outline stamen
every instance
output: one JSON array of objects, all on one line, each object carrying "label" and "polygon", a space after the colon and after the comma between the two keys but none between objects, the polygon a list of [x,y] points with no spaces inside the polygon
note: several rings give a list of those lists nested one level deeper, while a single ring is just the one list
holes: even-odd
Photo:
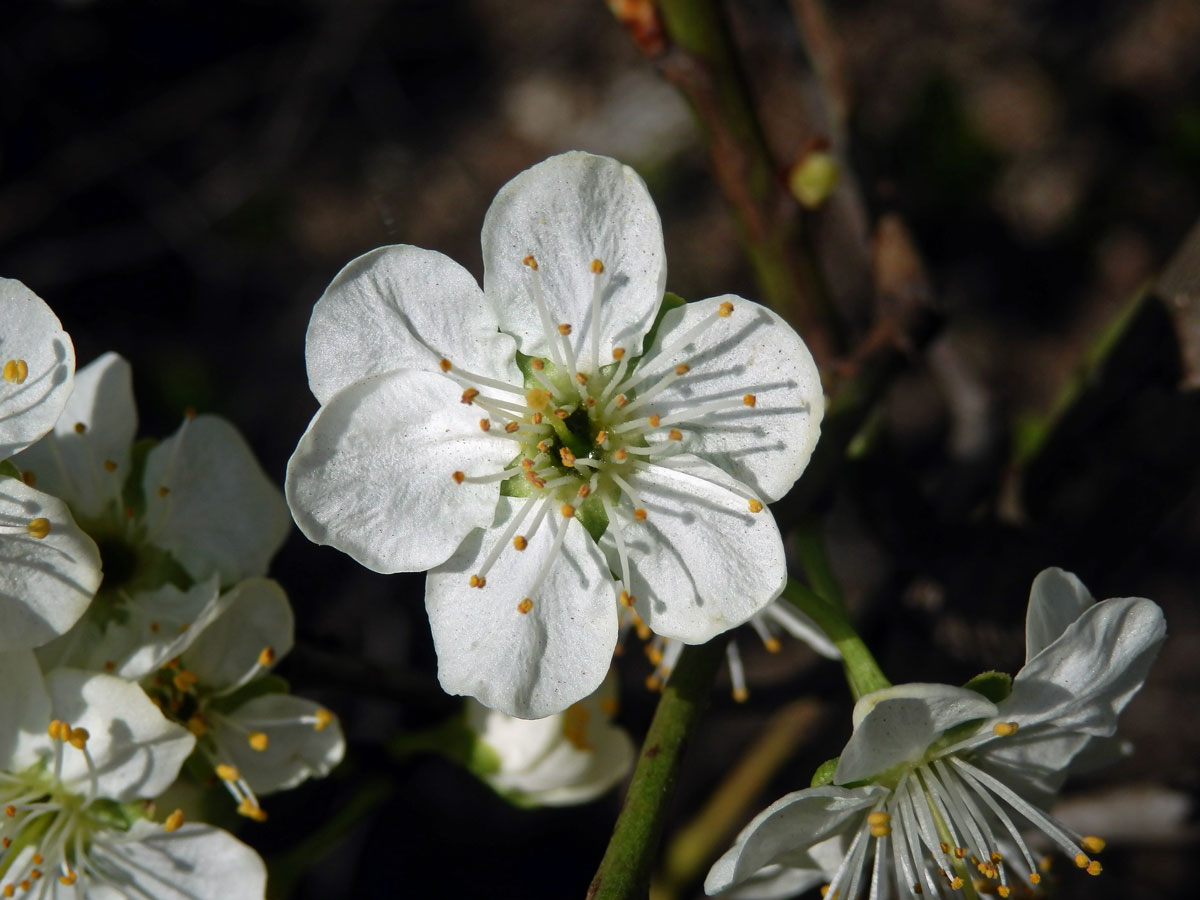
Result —
[{"label": "stamen", "polygon": [[25,360],[21,359],[11,359],[6,361],[3,367],[3,378],[6,382],[16,384],[23,384],[28,376],[28,366]]},{"label": "stamen", "polygon": [[[477,573],[470,576],[469,583],[471,587],[484,587],[487,573],[517,531],[531,509],[541,498],[535,495],[528,498],[518,510],[484,560]],[[526,538],[518,538],[524,545]],[[517,546],[518,550],[523,550],[523,546]]]},{"label": "stamen", "polygon": [[34,538],[40,540],[45,538],[51,532],[51,523],[46,517],[38,517],[33,519],[27,524],[26,529],[29,535]]},{"label": "stamen", "polygon": [[593,364],[598,368],[600,364],[599,349],[600,316],[601,310],[601,276],[604,271],[604,264],[597,258],[592,260],[589,268],[595,277],[593,281],[593,289],[591,303],[591,318],[589,324],[589,329],[591,333],[591,347]]},{"label": "stamen", "polygon": [[473,384],[480,384],[502,392],[518,395],[524,394],[526,389],[522,386],[513,385],[497,379],[471,372],[452,365],[448,359],[443,358],[440,363],[441,370],[460,382],[469,386]]},{"label": "stamen", "polygon": [[[610,532],[613,536],[617,551],[621,570],[621,582],[622,586],[621,597],[623,603],[627,606],[633,606],[633,598],[627,591],[631,587],[629,559],[621,528],[616,521],[613,506],[608,497],[602,494],[601,500],[607,516],[612,525]],[[626,598],[629,602],[625,603]]]},{"label": "stamen", "polygon": [[610,395],[622,382],[627,372],[629,363],[629,358],[624,348],[620,347],[614,347],[612,352],[614,360],[618,360],[618,367],[599,397],[600,402],[604,402]]},{"label": "stamen", "polygon": [[735,642],[731,641],[726,646],[727,661],[729,668],[732,687],[732,698],[739,703],[743,703],[748,699],[749,695],[745,676],[745,672],[740,653]]},{"label": "stamen", "polygon": [[550,355],[555,364],[561,367],[563,362],[559,356],[555,334],[556,330],[551,319],[544,297],[537,261],[533,256],[529,255],[523,259],[523,263],[531,270],[531,293],[538,311],[542,324],[544,336],[549,347]]}]

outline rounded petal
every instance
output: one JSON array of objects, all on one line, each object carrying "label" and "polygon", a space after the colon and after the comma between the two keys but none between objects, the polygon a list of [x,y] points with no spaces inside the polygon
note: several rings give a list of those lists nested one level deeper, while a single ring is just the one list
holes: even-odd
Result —
[{"label": "rounded petal", "polygon": [[[643,390],[685,363],[690,368],[645,406],[645,414],[656,413],[682,431],[686,450],[713,463],[752,488],[767,502],[784,496],[807,465],[819,437],[824,408],[824,397],[819,372],[807,347],[789,323],[765,307],[732,294],[678,306],[665,314],[655,344],[634,372]],[[735,405],[722,410],[689,414],[704,404],[731,399]],[[729,316],[720,316],[719,311],[726,302],[734,308]],[[753,408],[735,401],[753,394]],[[654,437],[665,438],[665,430]]]},{"label": "rounded petal", "polygon": [[233,425],[218,416],[202,415],[186,420],[177,432],[149,452],[143,479],[149,540],[168,550],[197,580],[218,573],[224,586],[250,576],[264,574],[271,558],[286,538],[290,525],[288,511],[280,490],[263,471],[248,444]]},{"label": "rounded petal", "polygon": [[39,488],[67,500],[78,517],[86,521],[99,518],[106,513],[119,515],[121,510],[109,508],[118,502],[129,470],[130,452],[137,430],[137,416],[132,387],[132,374],[130,364],[116,353],[105,353],[75,374],[74,387],[52,432],[16,457],[13,462],[27,475],[32,474]]},{"label": "rounded petal", "polygon": [[85,612],[101,582],[101,559],[96,545],[75,523],[65,503],[28,486],[18,479],[0,476],[0,623],[0,652],[37,647],[68,631]]},{"label": "rounded petal", "polygon": [[519,385],[523,382],[514,362],[513,338],[499,332],[496,313],[469,272],[440,253],[405,245],[381,247],[353,260],[338,274],[315,305],[306,338],[306,359],[310,388],[322,405],[351,382],[404,367],[437,371],[442,358],[475,373]]},{"label": "rounded petal", "polygon": [[35,764],[46,752],[51,743],[47,731],[51,718],[51,705],[40,668],[33,654],[27,651],[0,653],[0,683],[6,687],[0,693],[0,771],[20,772]]},{"label": "rounded petal", "polygon": [[729,889],[751,878],[765,867],[799,855],[858,821],[887,789],[869,785],[852,789],[827,786],[806,789],[786,795],[758,814],[741,832],[733,845],[710,869],[704,885],[706,893],[715,894]]},{"label": "rounded petal", "polygon": [[445,561],[471,531],[491,524],[499,491],[498,482],[454,481],[454,472],[462,472],[468,478],[498,473],[518,452],[514,442],[480,431],[478,407],[461,403],[462,388],[442,375],[402,369],[356,383],[336,395],[315,416],[288,464],[287,497],[298,527],[311,541],[340,549],[374,572],[422,571]]},{"label": "rounded petal", "polygon": [[535,719],[519,718],[485,706],[472,698],[466,700],[466,719],[468,727],[476,732],[479,739],[495,752],[499,759],[500,773],[523,773],[533,768],[563,739],[561,714]]},{"label": "rounded petal", "polygon": [[619,783],[631,769],[636,751],[631,738],[621,727],[605,723],[606,727],[595,729],[585,750],[575,747],[568,741],[560,741],[535,769],[513,779],[498,778],[497,787],[516,791],[526,799],[544,806],[563,806],[583,804],[599,797]]},{"label": "rounded petal", "polygon": [[[254,698],[217,721],[214,732],[222,762],[232,763],[257,794],[265,794],[294,787],[310,777],[322,777],[341,761],[346,746],[339,721],[318,716],[325,710],[312,700],[283,693],[271,693]],[[247,732],[264,733],[268,740],[264,750],[255,750],[247,740]],[[319,729],[314,726],[314,719],[324,723]],[[225,726],[225,720],[233,724],[232,728]]]},{"label": "rounded petal", "polygon": [[[496,310],[503,330],[515,336],[523,354],[554,357],[533,291],[540,289],[552,327],[570,323],[580,371],[594,372],[597,364],[593,348],[597,346],[603,363],[610,361],[612,348],[619,346],[634,355],[641,354],[642,340],[652,325],[664,293],[666,269],[661,223],[645,184],[633,170],[612,159],[574,151],[545,160],[515,177],[499,191],[485,218],[482,233],[485,292]],[[536,260],[536,269],[524,262],[529,256]],[[599,321],[593,321],[593,309],[599,307]]]},{"label": "rounded petal", "polygon": [[1078,577],[1059,568],[1054,567],[1043,570],[1035,578],[1031,589],[1026,621],[1026,662],[1032,659],[1055,640],[1090,607],[1096,602]]},{"label": "rounded petal", "polygon": [[260,654],[269,647],[275,660],[280,659],[289,652],[293,644],[294,622],[292,610],[283,588],[274,580],[257,577],[244,580],[222,596],[219,614],[195,634],[189,646],[182,651],[183,666],[196,675],[199,683],[209,690],[220,691],[242,682],[257,668]]},{"label": "rounded petal", "polygon": [[960,724],[973,720],[986,720],[996,715],[997,706],[975,691],[948,685],[915,683],[899,685],[870,693],[859,699],[854,711],[854,731],[840,757],[833,781],[842,784],[852,783],[880,773],[900,763],[918,760],[943,733]]},{"label": "rounded petal", "polygon": [[4,370],[0,383],[0,460],[12,456],[49,432],[58,419],[71,391],[75,362],[74,350],[71,340],[48,305],[19,281],[0,277],[0,365]]},{"label": "rounded petal", "polygon": [[[655,633],[691,644],[701,643],[746,621],[780,595],[787,577],[782,540],[773,516],[764,508],[751,513],[746,488],[714,466],[692,457],[678,456],[670,460],[671,469],[661,465],[630,473],[627,478],[647,513],[645,521],[636,521],[625,503],[617,511],[618,523],[609,527],[619,527],[630,558],[632,584],[628,589],[636,599],[636,611]],[[612,536],[604,540],[613,572],[621,572]]]},{"label": "rounded petal", "polygon": [[[98,795],[120,801],[156,797],[174,781],[183,762],[193,749],[196,739],[184,728],[166,719],[137,684],[114,676],[60,667],[46,676],[54,717],[88,732],[87,749],[95,766]],[[88,793],[90,780],[88,764],[84,754],[68,745],[63,748],[62,782],[76,793]]]},{"label": "rounded petal", "polygon": [[[522,718],[539,718],[561,711],[594,691],[607,674],[618,635],[614,584],[594,541],[577,521],[562,519],[554,508],[520,552],[506,545],[487,574],[484,588],[473,588],[468,585],[522,502],[502,496],[493,526],[470,536],[451,558],[428,574],[425,599],[438,659],[439,681],[447,693],[473,696],[485,705]],[[540,589],[534,591],[535,583],[544,576]]]},{"label": "rounded petal", "polygon": [[[91,881],[86,888],[87,900],[126,900],[131,897],[154,898],[158,900],[264,900],[266,887],[266,867],[256,852],[223,830],[196,823],[186,823],[171,832],[147,821],[138,821],[123,835],[105,835],[105,840],[96,843],[90,853],[93,862],[105,871],[106,881]],[[78,885],[62,886],[57,878],[48,878],[54,900],[79,900]]]}]

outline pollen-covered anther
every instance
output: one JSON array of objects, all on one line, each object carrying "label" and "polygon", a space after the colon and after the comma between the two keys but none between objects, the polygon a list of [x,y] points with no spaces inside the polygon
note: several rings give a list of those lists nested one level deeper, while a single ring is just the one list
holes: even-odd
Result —
[{"label": "pollen-covered anther", "polygon": [[451,371],[452,365],[450,361],[446,358],[442,358],[439,364],[442,371],[447,373]]},{"label": "pollen-covered anther", "polygon": [[65,886],[70,886],[75,884],[77,880],[77,875],[73,870],[67,869],[63,873],[59,878],[59,882]]},{"label": "pollen-covered anther", "polygon": [[635,603],[635,598],[627,590],[622,589],[619,596],[620,603],[626,607],[633,607]]},{"label": "pollen-covered anther", "polygon": [[[538,425],[542,423],[543,419],[543,416],[541,412],[534,412],[531,417],[531,420],[534,425]],[[514,425],[517,423],[509,423]]]},{"label": "pollen-covered anther", "polygon": [[998,722],[993,727],[993,733],[999,737],[1010,736],[1018,731],[1019,727],[1019,723],[1015,722]]},{"label": "pollen-covered anther", "polygon": [[597,445],[601,445],[607,442],[608,438],[607,431],[601,429],[597,434],[595,438],[595,442]]},{"label": "pollen-covered anther", "polygon": [[1001,884],[996,887],[996,894],[1002,898],[1008,898],[1011,894],[1011,889],[1009,886]]},{"label": "pollen-covered anther", "polygon": [[531,368],[537,371],[543,371],[545,363],[543,359],[539,358],[532,358],[530,361]]},{"label": "pollen-covered anther", "polygon": [[755,498],[750,498],[748,501],[748,508],[753,513],[759,513],[763,511],[764,507],[761,501]]},{"label": "pollen-covered anther", "polygon": [[564,466],[573,467],[576,461],[576,457],[570,449],[566,447],[562,447],[559,451],[560,458]]},{"label": "pollen-covered anther", "polygon": [[249,798],[245,798],[239,804],[237,808],[238,814],[258,822],[263,822],[267,820],[268,816],[265,810],[253,803]]},{"label": "pollen-covered anther", "polygon": [[483,588],[486,584],[486,578],[476,574],[472,574],[469,579],[469,586],[473,588]]},{"label": "pollen-covered anther", "polygon": [[485,432],[490,431],[491,425],[490,420],[486,418],[479,419],[479,426],[481,430]]},{"label": "pollen-covered anther", "polygon": [[1080,842],[1083,849],[1090,854],[1098,854],[1102,852],[1107,845],[1105,840],[1099,837],[1093,836],[1085,836]]},{"label": "pollen-covered anther", "polygon": [[618,408],[623,407],[628,404],[628,398],[623,394],[619,394],[616,399],[616,405]]},{"label": "pollen-covered anther", "polygon": [[686,363],[681,363],[676,366],[674,371],[677,376],[681,376],[686,374],[690,371],[690,367]]},{"label": "pollen-covered anther", "polygon": [[456,484],[462,484],[465,480],[466,474],[461,471],[456,471],[452,473],[452,478]]},{"label": "pollen-covered anther", "polygon": [[87,428],[86,424],[82,422],[76,422],[73,427],[74,432],[81,435],[86,432]]},{"label": "pollen-covered anther", "polygon": [[517,605],[517,611],[522,614],[528,614],[533,607],[533,602],[531,598],[525,596]]},{"label": "pollen-covered anther", "polygon": [[506,433],[511,434],[516,433],[519,429],[519,423],[515,422],[510,422],[506,424],[504,429]]},{"label": "pollen-covered anther", "polygon": [[612,350],[612,355],[613,359],[618,361],[622,359],[626,354],[626,350],[622,347],[614,347]]},{"label": "pollen-covered anther", "polygon": [[163,827],[165,831],[170,832],[176,831],[184,823],[184,814],[182,810],[177,808],[164,820]]},{"label": "pollen-covered anther", "polygon": [[535,271],[538,271],[538,264],[536,258],[532,255],[527,255],[522,261],[524,265]]},{"label": "pollen-covered anther", "polygon": [[525,396],[526,403],[531,409],[539,411],[547,408],[551,399],[550,394],[542,388],[534,387],[529,390]]},{"label": "pollen-covered anther", "polygon": [[1087,855],[1083,852],[1076,854],[1073,861],[1077,867],[1083,869],[1087,868],[1091,861]]},{"label": "pollen-covered anther", "polygon": [[1035,885],[1040,884],[1042,879],[1041,874],[1037,872],[1033,872],[1029,874],[1028,879],[1030,883]]},{"label": "pollen-covered anther", "polygon": [[216,766],[215,771],[216,775],[224,781],[235,782],[240,778],[240,771],[234,766],[229,764],[221,763]]},{"label": "pollen-covered anther", "polygon": [[774,636],[770,636],[763,641],[764,647],[769,653],[777,653],[781,651],[782,645],[779,639]]},{"label": "pollen-covered anther", "polygon": [[677,429],[671,429],[668,434],[668,438],[673,441],[681,441],[683,437],[682,432]]},{"label": "pollen-covered anther", "polygon": [[750,393],[744,394],[743,401],[744,405],[751,407],[756,407],[756,396]]},{"label": "pollen-covered anther", "polygon": [[208,726],[204,719],[198,714],[190,717],[185,724],[188,730],[194,735],[198,737],[205,735],[208,731]]},{"label": "pollen-covered anther", "polygon": [[476,397],[479,395],[479,391],[474,388],[468,388],[462,392],[461,402],[467,405],[471,405]]},{"label": "pollen-covered anther", "polygon": [[18,384],[24,383],[28,376],[28,366],[25,360],[21,359],[11,359],[6,361],[3,367],[3,377],[6,382]]},{"label": "pollen-covered anther", "polygon": [[70,730],[70,735],[65,739],[73,747],[79,750],[84,750],[90,737],[90,734],[87,729],[80,727],[75,727]]},{"label": "pollen-covered anther", "polygon": [[592,260],[590,264],[590,271],[594,274],[601,274],[604,270],[604,264],[598,258]]},{"label": "pollen-covered anther", "polygon": [[567,409],[562,408],[558,408],[554,410],[554,415],[561,420],[565,420],[570,414]]},{"label": "pollen-covered anther", "polygon": [[565,336],[569,336],[572,332],[572,326],[568,323],[562,323],[557,326],[557,330],[560,335]]},{"label": "pollen-covered anther", "polygon": [[733,302],[725,301],[720,304],[718,311],[718,316],[725,318],[730,317],[734,309]]},{"label": "pollen-covered anther", "polygon": [[561,515],[565,518],[570,518],[575,515],[576,509],[573,505],[565,503],[560,508]]},{"label": "pollen-covered anther", "polygon": [[891,815],[884,811],[878,810],[869,814],[866,819],[870,832],[873,837],[884,837],[891,833],[890,823],[891,819]]},{"label": "pollen-covered anther", "polygon": [[576,494],[581,498],[586,498],[591,494],[591,489],[589,485],[585,483],[581,485]]},{"label": "pollen-covered anther", "polygon": [[621,448],[614,452],[613,457],[616,461],[622,462],[626,460],[628,456],[628,452],[623,448]]},{"label": "pollen-covered anther", "polygon": [[581,385],[586,385],[588,381],[588,377],[586,373],[581,372],[577,372],[575,376],[576,381]]},{"label": "pollen-covered anther", "polygon": [[314,714],[314,720],[313,727],[315,731],[323,731],[334,721],[334,714],[327,709],[323,708],[318,708]]},{"label": "pollen-covered anther", "polygon": [[257,659],[258,665],[264,668],[271,666],[276,659],[276,652],[272,646],[264,646],[260,651]]},{"label": "pollen-covered anther", "polygon": [[644,522],[647,517],[647,511],[643,508],[636,508],[634,511],[634,519],[639,522]]},{"label": "pollen-covered anther", "polygon": [[658,427],[660,423],[660,416],[657,414],[653,414],[648,417],[648,421],[651,427]]},{"label": "pollen-covered anther", "polygon": [[1098,860],[1092,860],[1087,866],[1085,870],[1089,875],[1097,876],[1101,874],[1102,870],[1102,866]]},{"label": "pollen-covered anther", "polygon": [[527,539],[524,536],[518,535],[513,538],[513,546],[518,551],[524,551],[528,545]]},{"label": "pollen-covered anther", "polygon": [[186,669],[182,669],[173,676],[172,681],[176,689],[181,692],[189,692],[196,683],[199,678],[192,672]]},{"label": "pollen-covered anther", "polygon": [[51,532],[51,523],[46,517],[38,517],[33,519],[27,524],[26,529],[29,535],[34,538],[40,540],[45,538]]}]

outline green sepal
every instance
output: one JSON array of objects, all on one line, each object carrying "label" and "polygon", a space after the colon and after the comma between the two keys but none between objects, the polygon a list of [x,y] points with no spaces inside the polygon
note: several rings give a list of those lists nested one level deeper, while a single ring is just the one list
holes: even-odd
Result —
[{"label": "green sepal", "polygon": [[5,476],[20,479],[22,474],[18,467],[8,459],[0,460],[0,476]]},{"label": "green sepal", "polygon": [[975,676],[965,683],[962,687],[980,694],[994,703],[1000,703],[1010,695],[1012,690],[1012,677],[1006,673],[992,670]]},{"label": "green sepal", "polygon": [[272,673],[268,673],[255,679],[228,695],[212,698],[209,705],[218,712],[230,713],[254,699],[271,694],[285,694],[290,692],[290,687],[287,681],[281,677]]},{"label": "green sepal", "polygon": [[477,732],[468,725],[464,711],[424,730],[398,736],[389,743],[389,748],[393,755],[401,759],[420,753],[431,753],[439,755],[463,767],[479,778],[500,772],[502,761],[496,750],[482,740]]},{"label": "green sepal", "polygon": [[840,757],[835,757],[825,761],[819,766],[812,777],[810,787],[818,787],[828,785],[833,783],[833,778],[840,761]]}]

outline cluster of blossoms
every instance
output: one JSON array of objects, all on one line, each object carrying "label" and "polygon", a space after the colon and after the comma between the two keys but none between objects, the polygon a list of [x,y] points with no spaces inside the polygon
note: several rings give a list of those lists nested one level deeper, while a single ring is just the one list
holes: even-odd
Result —
[{"label": "cluster of blossoms", "polygon": [[290,605],[278,584],[262,576],[290,527],[285,504],[234,427],[216,416],[188,416],[175,434],[160,442],[135,442],[137,423],[129,365],[108,353],[76,373],[71,341],[47,305],[17,281],[0,280],[0,670],[5,689],[0,705],[0,894],[46,897],[262,898],[266,873],[259,856],[226,832],[156,807],[154,801],[176,781],[189,757],[230,793],[239,813],[257,821],[267,817],[258,797],[328,772],[344,752],[340,727],[328,709],[293,695],[269,669],[292,645]]}]

